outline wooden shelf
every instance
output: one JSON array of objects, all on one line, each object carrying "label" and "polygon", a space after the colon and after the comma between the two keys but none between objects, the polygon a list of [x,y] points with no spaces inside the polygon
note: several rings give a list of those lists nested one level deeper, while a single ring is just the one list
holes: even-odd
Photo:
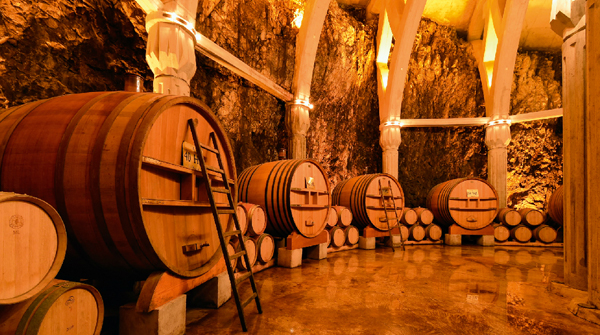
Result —
[{"label": "wooden shelf", "polygon": [[291,188],[290,190],[294,192],[312,193],[323,194],[329,194],[329,192],[325,191],[321,191],[313,189],[303,188]]},{"label": "wooden shelf", "polygon": [[448,199],[450,200],[469,201],[469,200],[478,201],[495,201],[498,199],[494,197],[490,198],[474,198],[476,197],[470,198],[452,197]]},{"label": "wooden shelf", "polygon": [[470,208],[464,207],[466,208],[451,207],[453,208],[449,208],[449,210],[460,211],[495,211],[498,209],[496,208]]},{"label": "wooden shelf", "polygon": [[[370,198],[374,198],[379,199],[383,197],[380,195],[371,194],[367,194],[364,196]],[[403,197],[399,196],[395,196],[392,198],[396,199],[403,199]],[[391,198],[393,197],[389,196],[382,196],[387,199]]]},{"label": "wooden shelf", "polygon": [[[365,208],[372,210],[383,210],[392,211],[395,209],[393,208],[385,207],[387,208],[381,207],[372,206],[368,206]],[[402,207],[396,207],[396,210],[402,210]]]},{"label": "wooden shelf", "polygon": [[324,209],[328,207],[329,206],[324,205],[308,204],[290,204],[290,207],[296,209],[300,209],[304,208],[309,209]]}]

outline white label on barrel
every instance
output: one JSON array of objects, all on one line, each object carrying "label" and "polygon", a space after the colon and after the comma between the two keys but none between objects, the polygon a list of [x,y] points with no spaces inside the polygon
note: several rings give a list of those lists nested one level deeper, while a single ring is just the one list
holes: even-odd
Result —
[{"label": "white label on barrel", "polygon": [[477,295],[467,295],[467,302],[470,303],[478,303],[479,301],[479,296]]},{"label": "white label on barrel", "polygon": [[479,198],[479,196],[478,189],[467,189],[467,198]]},{"label": "white label on barrel", "polygon": [[182,150],[182,165],[187,168],[199,171],[201,171],[200,161],[197,155],[195,146],[192,144],[183,141]]}]

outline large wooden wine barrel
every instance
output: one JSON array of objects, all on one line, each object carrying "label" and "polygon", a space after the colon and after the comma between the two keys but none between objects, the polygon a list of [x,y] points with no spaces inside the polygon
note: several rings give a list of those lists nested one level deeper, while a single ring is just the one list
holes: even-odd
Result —
[{"label": "large wooden wine barrel", "polygon": [[548,207],[548,214],[554,222],[558,224],[563,225],[564,220],[563,207],[564,187],[561,185],[551,196],[548,202],[547,209]]},{"label": "large wooden wine barrel", "polygon": [[[382,231],[386,231],[398,225],[398,222],[390,220],[389,229],[386,220],[386,214],[381,199],[381,195],[380,186],[387,189],[390,184],[395,201],[398,218],[401,217],[404,207],[404,193],[398,181],[391,175],[383,173],[384,174],[372,174],[355,177],[339,183],[334,189],[332,195],[332,201],[334,205],[339,205],[344,206],[350,209],[354,219],[353,224],[361,229],[371,226]],[[394,207],[390,196],[386,194],[386,206],[390,211]],[[389,213],[390,219],[395,217],[394,213]]]},{"label": "large wooden wine barrel", "polygon": [[267,216],[267,227],[266,232],[274,236],[285,237],[295,231],[308,238],[317,237],[325,228],[330,206],[329,183],[325,174],[319,164],[311,160],[280,160],[250,167],[241,173],[239,179],[239,192],[241,201],[260,205],[264,209]]},{"label": "large wooden wine barrel", "polygon": [[26,195],[4,192],[0,192],[0,236],[0,305],[7,304],[14,304],[26,300],[40,292],[53,280],[63,263],[67,246],[67,237],[63,222],[56,210],[47,203],[37,198]]},{"label": "large wooden wine barrel", "polygon": [[[44,200],[57,209],[64,220],[69,240],[66,263],[70,257],[81,256],[107,274],[123,275],[129,273],[144,276],[156,270],[169,270],[183,276],[198,276],[212,268],[222,255],[212,213],[203,184],[196,181],[204,177],[196,163],[193,142],[187,121],[194,119],[200,142],[209,145],[209,134],[214,131],[234,198],[236,194],[236,173],[233,156],[226,133],[213,113],[202,102],[189,97],[127,92],[96,92],[63,96],[8,109],[0,115],[0,190],[29,194]],[[206,153],[207,165],[217,166],[216,156],[212,153]],[[210,172],[214,187],[223,186],[224,182],[214,173]],[[231,225],[230,214],[220,215],[223,225]],[[217,203],[226,204],[226,194],[216,194]]]},{"label": "large wooden wine barrel", "polygon": [[25,301],[15,305],[5,306],[0,306],[0,335],[67,334],[90,335],[99,335],[102,327],[104,316],[104,304],[98,291],[93,287],[82,283],[53,280],[41,292]]},{"label": "large wooden wine barrel", "polygon": [[482,179],[469,177],[450,180],[446,182],[436,185],[429,193],[427,197],[427,206],[433,213],[437,222],[447,225],[456,224],[466,229],[479,229],[487,226],[493,221],[497,214],[499,202],[497,192],[489,183]]}]

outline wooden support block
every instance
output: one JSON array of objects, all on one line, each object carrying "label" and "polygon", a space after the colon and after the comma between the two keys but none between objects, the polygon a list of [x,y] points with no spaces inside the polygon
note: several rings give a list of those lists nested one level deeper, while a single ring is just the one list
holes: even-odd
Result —
[{"label": "wooden support block", "polygon": [[360,246],[359,245],[357,242],[356,244],[350,245],[345,245],[341,247],[330,246],[327,250],[327,254],[337,252],[351,250],[356,249]]},{"label": "wooden support block", "polygon": [[278,250],[277,265],[281,267],[292,268],[300,266],[302,263],[302,249],[296,249],[290,250],[286,248],[280,248]]},{"label": "wooden support block", "polygon": [[179,335],[185,333],[186,311],[186,295],[181,295],[176,298],[148,313],[138,312],[134,303],[125,305],[120,307],[119,334],[124,335]]},{"label": "wooden support block", "polygon": [[[261,271],[265,270],[274,266],[277,262],[277,257],[273,257],[271,260],[265,263],[257,262],[255,264],[252,268],[253,273],[255,274]],[[238,277],[238,273],[236,273],[236,278]]]},{"label": "wooden support block", "polygon": [[483,228],[479,229],[472,229],[474,230],[465,229],[455,224],[450,226],[448,230],[449,234],[471,235],[494,235],[494,228],[491,224]]},{"label": "wooden support block", "polygon": [[204,283],[218,275],[226,271],[225,260],[222,258],[217,264],[205,274],[198,277],[190,278],[185,278],[166,272],[156,272],[150,275],[144,284],[137,302],[136,307],[136,311],[147,313],[152,311],[196,287]]},{"label": "wooden support block", "polygon": [[[366,238],[373,237],[389,237],[390,233],[387,231],[382,231],[375,229],[371,227],[367,227],[365,228],[364,228],[361,235]],[[396,227],[392,229],[392,235],[399,235],[400,233],[398,227]]]},{"label": "wooden support block", "polygon": [[315,246],[323,243],[327,243],[327,232],[323,231],[317,236],[313,238],[307,238],[303,236],[296,232],[294,232],[286,238],[286,248],[289,250],[301,249],[307,247]]},{"label": "wooden support block", "polygon": [[385,245],[389,247],[396,247],[400,246],[401,240],[401,239],[400,235],[392,235],[392,238],[386,238],[386,241]]},{"label": "wooden support block", "polygon": [[188,303],[191,307],[214,308],[219,308],[231,298],[232,291],[231,284],[228,273],[225,272],[209,280],[205,283],[196,288],[195,288],[188,292]]},{"label": "wooden support block", "polygon": [[477,244],[483,246],[488,247],[492,247],[494,246],[494,242],[495,240],[494,235],[483,235],[478,238]]},{"label": "wooden support block", "polygon": [[444,237],[444,241],[446,245],[457,246],[458,246],[462,245],[462,235],[454,234],[445,234]]},{"label": "wooden support block", "polygon": [[376,245],[376,237],[366,237],[360,236],[359,238],[359,242],[358,244],[360,249],[366,250],[370,250],[375,249]]},{"label": "wooden support block", "polygon": [[322,243],[315,246],[309,247],[305,250],[307,250],[307,258],[312,259],[319,260],[327,258],[327,247],[328,247],[327,243]]},{"label": "wooden support block", "polygon": [[513,241],[508,241],[504,242],[495,242],[495,246],[510,247],[532,247],[553,248],[563,248],[565,244],[561,243],[550,243],[532,242],[528,242],[524,243]]}]

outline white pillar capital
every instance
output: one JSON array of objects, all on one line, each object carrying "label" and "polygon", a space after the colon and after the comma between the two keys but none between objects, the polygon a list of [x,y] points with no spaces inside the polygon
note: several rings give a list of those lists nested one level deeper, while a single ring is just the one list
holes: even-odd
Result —
[{"label": "white pillar capital", "polygon": [[383,155],[382,159],[383,167],[383,172],[393,175],[396,178],[398,178],[398,149],[401,142],[401,127],[398,121],[389,121],[381,124],[380,127],[380,145],[383,150]]},{"label": "white pillar capital", "polygon": [[501,115],[494,115],[486,127],[485,142],[488,150],[501,149],[506,149],[511,139],[510,124],[511,124],[510,120],[507,115],[499,116]]}]

